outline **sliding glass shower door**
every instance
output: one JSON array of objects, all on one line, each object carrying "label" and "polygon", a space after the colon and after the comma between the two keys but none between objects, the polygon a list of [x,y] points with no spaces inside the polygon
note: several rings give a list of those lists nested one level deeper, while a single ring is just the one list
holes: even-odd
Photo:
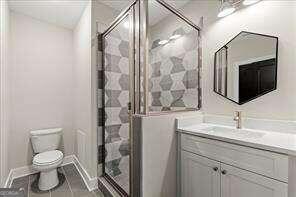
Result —
[{"label": "sliding glass shower door", "polygon": [[130,159],[130,122],[132,95],[133,84],[131,75],[133,66],[132,65],[131,57],[133,50],[131,50],[133,35],[132,16],[131,11],[128,11],[112,26],[107,31],[103,36],[104,74],[104,92],[103,101],[105,112],[104,137],[105,154],[104,169],[105,176],[113,186],[126,196],[129,195]]}]

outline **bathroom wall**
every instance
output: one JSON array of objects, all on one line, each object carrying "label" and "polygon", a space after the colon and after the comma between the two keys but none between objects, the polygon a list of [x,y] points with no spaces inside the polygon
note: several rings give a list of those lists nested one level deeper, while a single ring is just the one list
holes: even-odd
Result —
[{"label": "bathroom wall", "polygon": [[32,160],[32,149],[29,137],[29,130],[53,127],[60,127],[64,128],[63,139],[63,149],[66,155],[70,155],[74,153],[73,102],[73,58],[73,36],[71,30],[52,25],[15,12],[11,12],[11,24],[10,28],[11,44],[11,63],[9,67],[10,99],[10,107],[11,111],[10,118],[9,149],[8,162],[10,169],[30,165]]},{"label": "bathroom wall", "polygon": [[8,75],[9,60],[10,28],[9,29],[10,21],[10,15],[8,5],[6,0],[0,1],[0,20],[1,18],[0,27],[0,46],[1,50],[0,65],[0,112],[1,110],[0,117],[0,187],[3,187],[9,172],[8,159],[8,147],[9,119],[8,114],[9,116],[9,101],[8,96],[9,92],[7,73]]},{"label": "bathroom wall", "polygon": [[101,127],[97,127],[100,122],[100,117],[97,117],[98,111],[98,107],[97,99],[101,99],[101,92],[97,92],[98,76],[97,70],[100,70],[98,65],[102,61],[98,58],[97,49],[98,44],[96,38],[98,29],[102,30],[115,19],[117,12],[109,7],[102,4],[97,1],[90,1],[86,7],[78,23],[73,31],[74,53],[74,74],[75,80],[74,85],[75,99],[74,103],[75,115],[74,121],[75,125],[75,153],[81,163],[88,173],[92,178],[102,174],[101,161],[98,167],[98,144],[101,149],[102,139],[102,132]]},{"label": "bathroom wall", "polygon": [[[216,18],[219,8],[219,2],[211,1],[192,1],[180,10],[184,15],[188,17],[196,23],[198,23],[200,17],[204,16],[203,45],[203,109],[206,113],[222,115],[233,115],[234,110],[243,110],[243,116],[261,118],[296,120],[296,109],[295,105],[296,95],[295,77],[296,77],[295,57],[296,51],[296,24],[291,22],[296,20],[296,1],[262,1],[257,4],[241,9],[231,15],[221,19]],[[279,37],[279,51],[278,74],[278,86],[277,90],[270,93],[241,106],[237,105],[218,95],[213,92],[213,73],[214,53],[242,30],[277,36]]]},{"label": "bathroom wall", "polygon": [[198,115],[202,112],[186,112],[172,113],[164,115],[158,116],[143,116],[140,118],[136,118],[134,123],[137,127],[140,125],[141,130],[136,132],[140,132],[142,136],[141,138],[142,148],[142,184],[142,197],[176,197],[177,195],[177,148],[177,134],[175,131],[175,118],[182,117],[189,117]]},{"label": "bathroom wall", "polygon": [[[88,173],[92,176],[96,174],[96,166],[92,162],[93,150],[90,142],[95,132],[92,132],[92,122],[91,87],[91,31],[91,2],[86,7],[77,25],[73,31],[74,57],[74,71],[75,85],[74,83],[75,91],[74,89],[75,97],[75,108],[75,119],[74,123],[76,131],[76,145],[75,150],[76,155]],[[81,135],[79,137],[79,133],[77,131],[79,131]]]}]

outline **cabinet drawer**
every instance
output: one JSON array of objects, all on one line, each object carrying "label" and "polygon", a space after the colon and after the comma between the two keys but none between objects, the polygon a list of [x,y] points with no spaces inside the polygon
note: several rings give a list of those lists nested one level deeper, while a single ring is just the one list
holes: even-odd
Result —
[{"label": "cabinet drawer", "polygon": [[209,139],[186,134],[181,134],[181,149],[204,156],[234,166],[273,178],[284,182],[288,182],[288,170],[289,160],[288,156],[271,152],[233,144]]}]

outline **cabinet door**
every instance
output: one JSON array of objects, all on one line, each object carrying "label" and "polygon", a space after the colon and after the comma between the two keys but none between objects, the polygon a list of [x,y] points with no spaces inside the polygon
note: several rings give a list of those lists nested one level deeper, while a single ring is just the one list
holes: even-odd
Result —
[{"label": "cabinet door", "polygon": [[221,197],[288,197],[288,184],[272,179],[247,171],[227,165],[221,163]]},{"label": "cabinet door", "polygon": [[181,154],[181,193],[181,197],[220,197],[220,163],[185,151],[182,151]]}]

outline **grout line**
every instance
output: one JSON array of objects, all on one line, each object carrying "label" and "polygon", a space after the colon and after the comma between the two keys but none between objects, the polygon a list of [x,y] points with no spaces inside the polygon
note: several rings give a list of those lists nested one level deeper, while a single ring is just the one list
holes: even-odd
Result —
[{"label": "grout line", "polygon": [[30,181],[30,175],[28,175],[28,180],[27,193],[27,197],[31,196],[30,195],[30,184],[31,186]]},{"label": "grout line", "polygon": [[71,196],[74,197],[74,195],[71,187],[69,182],[65,171],[63,167],[63,165],[61,168],[64,173],[65,179],[68,185],[69,189],[71,193]]}]

